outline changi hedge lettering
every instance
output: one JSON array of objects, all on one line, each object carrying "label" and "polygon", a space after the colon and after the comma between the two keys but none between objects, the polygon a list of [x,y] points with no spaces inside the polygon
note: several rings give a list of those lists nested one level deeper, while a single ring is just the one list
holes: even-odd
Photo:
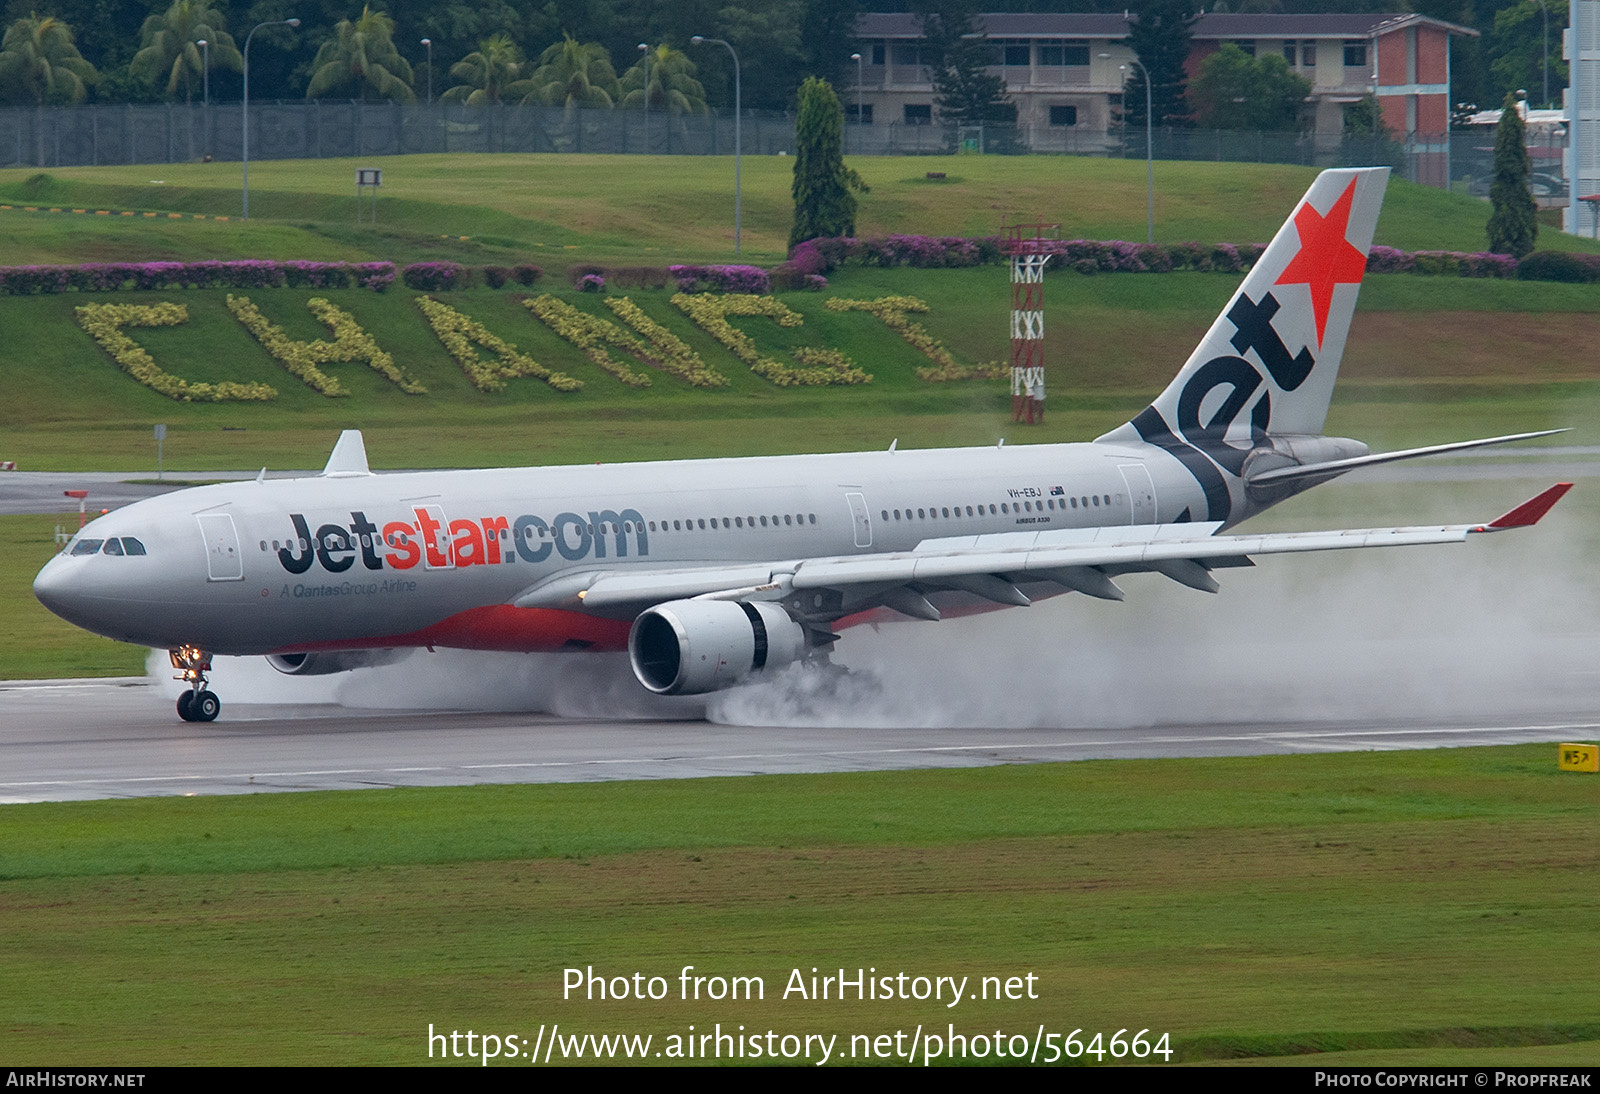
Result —
[{"label": "changi hedge lettering", "polygon": [[[604,370],[632,387],[650,386],[650,375],[617,360],[610,351],[615,348],[641,364],[698,387],[725,387],[729,381],[672,332],[648,316],[626,296],[605,299],[621,324],[592,315],[548,294],[522,302],[533,315]],[[801,346],[792,351],[799,368],[762,353],[750,337],[729,322],[729,317],[761,317],[787,328],[802,326],[804,317],[774,297],[750,294],[676,293],[670,301],[695,324],[746,363],[754,373],[779,386],[866,384],[873,379],[840,350]],[[364,363],[407,394],[427,393],[351,315],[320,297],[307,300],[306,307],[333,335],[332,340],[296,341],[267,319],[248,296],[227,295],[227,309],[283,368],[323,397],[347,396],[345,387],[319,367],[329,363]],[[193,383],[162,369],[125,328],[181,325],[189,319],[185,305],[165,302],[151,305],[89,304],[75,308],[79,324],[133,379],[159,393],[181,402],[263,401],[277,398],[278,390],[264,383]],[[425,294],[414,298],[432,331],[475,387],[486,392],[502,391],[510,378],[535,378],[564,393],[581,389],[582,381],[543,365],[462,312]],[[916,370],[918,378],[931,382],[1002,376],[1000,365],[961,366],[939,342],[906,316],[928,311],[926,303],[905,295],[872,300],[830,299],[825,306],[834,311],[860,311],[875,316],[938,366]]]}]

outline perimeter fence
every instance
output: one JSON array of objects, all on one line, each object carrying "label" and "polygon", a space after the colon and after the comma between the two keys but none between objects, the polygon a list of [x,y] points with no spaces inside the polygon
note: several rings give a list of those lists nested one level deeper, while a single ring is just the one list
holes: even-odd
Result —
[{"label": "perimeter fence", "polygon": [[[737,125],[731,114],[665,116],[629,110],[578,110],[522,105],[411,104],[315,101],[253,103],[250,108],[251,158],[260,160],[390,156],[420,153],[583,153],[729,156],[738,142],[746,155],[780,155],[794,151],[794,116],[747,110]],[[51,167],[190,162],[205,159],[236,161],[242,159],[242,103],[211,104],[122,104],[0,109],[0,167]],[[1388,164],[1412,182],[1486,195],[1493,157],[1493,129],[1477,128],[1391,138],[1161,128],[1151,133],[1153,159],[1300,164],[1319,167]],[[1132,126],[1101,132],[1073,126],[852,124],[846,126],[846,152],[857,155],[1044,154],[1144,158],[1145,130]],[[1529,134],[1535,197],[1565,194],[1562,164],[1565,134]]]}]

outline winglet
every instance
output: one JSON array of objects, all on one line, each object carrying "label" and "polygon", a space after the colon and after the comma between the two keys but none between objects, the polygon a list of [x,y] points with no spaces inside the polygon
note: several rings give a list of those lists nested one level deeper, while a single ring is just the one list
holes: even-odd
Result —
[{"label": "winglet", "polygon": [[363,437],[360,430],[344,430],[331,454],[322,474],[326,477],[366,476],[371,474],[365,450]]},{"label": "winglet", "polygon": [[1557,483],[1549,488],[1488,524],[1476,530],[1482,531],[1491,531],[1533,526],[1571,489],[1573,483]]}]

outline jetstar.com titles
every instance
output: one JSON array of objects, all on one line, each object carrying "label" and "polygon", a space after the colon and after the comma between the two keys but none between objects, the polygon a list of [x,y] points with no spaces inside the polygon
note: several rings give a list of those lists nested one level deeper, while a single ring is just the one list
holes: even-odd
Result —
[{"label": "jetstar.com titles", "polygon": [[414,506],[404,519],[386,521],[381,529],[362,511],[351,511],[349,524],[322,524],[313,535],[305,515],[289,513],[294,535],[279,547],[276,555],[286,572],[304,575],[314,564],[331,573],[343,573],[359,563],[367,570],[409,570],[421,565],[426,569],[459,568],[517,562],[540,563],[555,554],[569,561],[650,554],[644,519],[636,509],[591,511],[584,515],[566,511],[549,520],[535,515],[478,517],[447,520],[439,506]]}]

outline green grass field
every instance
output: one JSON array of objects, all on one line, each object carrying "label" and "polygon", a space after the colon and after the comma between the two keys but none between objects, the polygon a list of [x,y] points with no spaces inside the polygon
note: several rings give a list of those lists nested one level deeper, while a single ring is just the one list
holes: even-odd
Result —
[{"label": "green grass field", "polygon": [[[956,771],[285,795],[7,807],[0,864],[8,1058],[89,1063],[424,1063],[427,1025],[530,1036],[546,1021],[573,1032],[685,1033],[687,1025],[843,1035],[931,1029],[1168,1032],[1180,1061],[1406,1049],[1412,1061],[1540,1062],[1565,1045],[1569,1062],[1591,1062],[1600,1031],[1590,972],[1600,953],[1593,819],[1600,781],[1556,772],[1552,745],[1407,753],[1039,765]],[[928,975],[1037,976],[1037,999],[959,1004],[782,999],[792,968]],[[763,977],[762,1002],[562,1000],[564,968],[675,978],[685,964],[706,975]]]},{"label": "green grass field", "polygon": [[[59,214],[6,212],[0,226],[9,262],[56,261],[80,248],[103,260],[109,245],[119,257],[339,257],[390,258],[458,257],[479,263],[512,253],[557,264],[573,259],[624,264],[732,260],[732,158],[557,155],[477,155],[388,157],[376,228],[355,226],[354,160],[266,161],[251,165],[252,222],[240,224],[240,166],[225,163],[0,171],[0,203],[70,210]],[[1059,222],[1065,238],[1144,239],[1144,164],[1085,157],[852,157],[872,191],[860,197],[858,234],[911,233],[978,236],[995,234],[1007,218]],[[1156,237],[1161,241],[1266,242],[1316,173],[1311,168],[1176,162],[1157,165]],[[1386,201],[1376,242],[1405,249],[1481,250],[1489,206],[1480,201],[1395,180]],[[742,168],[743,259],[769,265],[783,257],[791,215],[792,158],[747,156]],[[187,214],[184,221],[95,218],[98,209]],[[1593,250],[1596,244],[1545,231],[1544,247]],[[931,182],[925,174],[943,171],[947,179]],[[232,219],[193,221],[194,214]]]}]

